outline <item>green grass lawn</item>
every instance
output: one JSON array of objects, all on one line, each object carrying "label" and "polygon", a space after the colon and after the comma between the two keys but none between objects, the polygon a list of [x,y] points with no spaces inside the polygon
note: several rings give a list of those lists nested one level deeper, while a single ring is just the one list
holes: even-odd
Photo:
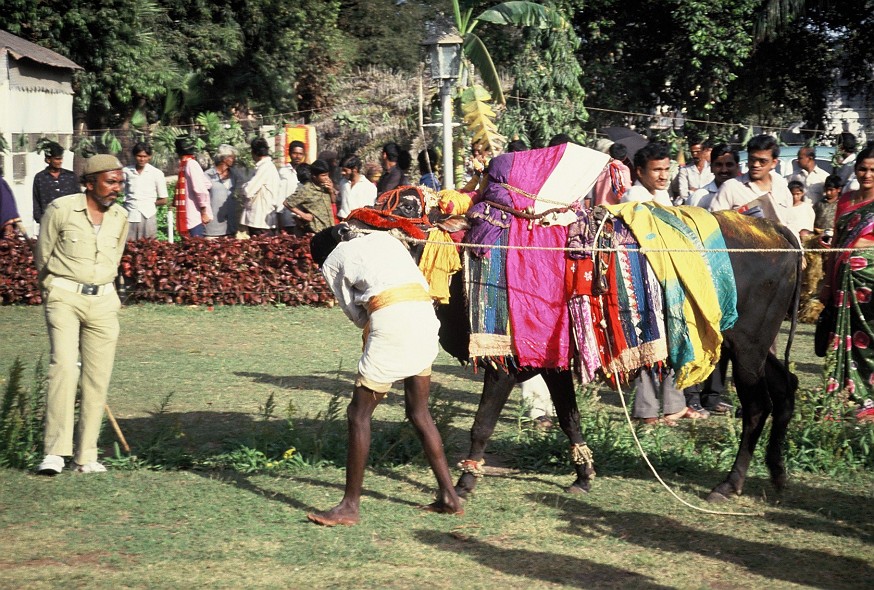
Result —
[{"label": "green grass lawn", "polygon": [[[343,494],[342,445],[319,426],[333,396],[349,392],[360,348],[360,334],[338,309],[134,306],[121,311],[122,329],[109,403],[136,454],[159,444],[190,455],[216,455],[258,438],[310,448],[317,433],[335,441],[324,455],[334,463],[248,473],[243,469],[114,469],[104,475],[45,478],[14,470],[0,470],[1,587],[163,588],[174,587],[561,588],[869,588],[874,577],[874,476],[868,471],[828,476],[793,472],[787,492],[776,500],[759,461],[751,472],[743,497],[718,508],[750,514],[746,516],[709,515],[690,510],[673,499],[639,463],[613,463],[602,453],[592,493],[582,496],[565,494],[571,472],[561,458],[541,470],[525,469],[538,449],[565,445],[559,435],[532,434],[520,428],[519,395],[514,393],[496,432],[490,469],[460,517],[437,516],[416,509],[433,497],[433,477],[420,461],[383,460],[367,473],[359,527],[327,529],[306,522],[306,511],[331,507]],[[721,419],[648,434],[650,446],[660,436],[674,437],[652,457],[659,471],[684,499],[697,505],[724,473],[678,460],[664,449],[693,442],[705,454],[708,429],[725,429],[733,420]],[[442,353],[434,367],[433,389],[452,414],[446,442],[451,465],[463,456],[481,385],[480,378]],[[30,367],[49,349],[40,307],[0,307],[0,381],[17,355]],[[805,325],[791,355],[804,388],[820,384],[821,360],[812,355],[811,327]],[[402,397],[393,394],[376,410],[374,439],[385,439],[403,418]],[[614,395],[606,392],[598,407],[609,419],[617,439],[629,436]],[[108,427],[102,440],[109,455],[114,438]],[[341,425],[345,400],[332,424]],[[264,412],[271,393],[276,410]],[[290,414],[296,427],[290,433],[285,420]]]}]

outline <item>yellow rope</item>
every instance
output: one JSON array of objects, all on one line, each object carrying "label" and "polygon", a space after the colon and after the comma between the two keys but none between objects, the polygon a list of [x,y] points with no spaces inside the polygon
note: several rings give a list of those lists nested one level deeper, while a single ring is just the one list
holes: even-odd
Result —
[{"label": "yellow rope", "polygon": [[750,513],[744,512],[720,511],[707,509],[696,506],[682,499],[661,477],[650,461],[640,442],[635,430],[626,402],[624,394],[619,384],[618,380],[616,380],[616,390],[619,396],[625,415],[630,430],[640,454],[655,477],[664,488],[677,500],[684,505],[694,510],[709,514],[717,515],[740,516],[764,516],[764,512],[754,512]]}]

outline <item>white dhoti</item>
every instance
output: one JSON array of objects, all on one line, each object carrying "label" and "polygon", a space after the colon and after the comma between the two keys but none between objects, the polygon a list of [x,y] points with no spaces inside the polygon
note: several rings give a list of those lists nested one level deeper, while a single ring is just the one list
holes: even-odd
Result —
[{"label": "white dhoti", "polygon": [[383,393],[389,390],[393,382],[412,376],[430,374],[430,368],[439,351],[438,338],[439,323],[431,303],[426,301],[408,301],[393,304],[373,312],[370,316],[369,329],[358,368],[360,378],[358,383],[379,393]]}]

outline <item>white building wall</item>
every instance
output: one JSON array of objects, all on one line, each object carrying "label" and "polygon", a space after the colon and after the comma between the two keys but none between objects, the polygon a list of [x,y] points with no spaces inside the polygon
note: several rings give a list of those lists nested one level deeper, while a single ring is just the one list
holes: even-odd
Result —
[{"label": "white building wall", "polygon": [[[35,234],[37,227],[33,221],[32,188],[34,175],[46,167],[44,157],[34,152],[32,146],[22,146],[19,141],[13,141],[13,136],[41,137],[48,136],[71,137],[73,130],[73,95],[10,88],[8,77],[7,54],[0,57],[0,128],[9,150],[2,155],[5,179],[12,189],[21,218],[26,228]],[[64,158],[64,167],[72,170],[74,153],[67,149]],[[64,147],[71,147],[66,141],[60,141]]]}]

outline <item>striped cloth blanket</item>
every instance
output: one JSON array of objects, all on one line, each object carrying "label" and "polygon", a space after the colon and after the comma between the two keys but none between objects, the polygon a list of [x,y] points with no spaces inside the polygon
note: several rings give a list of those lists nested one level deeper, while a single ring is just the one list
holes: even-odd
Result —
[{"label": "striped cloth blanket", "polygon": [[652,202],[636,202],[604,207],[626,224],[643,249],[675,250],[668,252],[647,251],[645,255],[663,290],[668,353],[668,359],[676,374],[676,387],[681,388],[701,382],[709,375],[719,358],[723,331],[733,326],[737,318],[737,297],[733,271],[727,253],[706,250],[726,248],[721,231],[714,217],[699,207],[663,207]]}]

